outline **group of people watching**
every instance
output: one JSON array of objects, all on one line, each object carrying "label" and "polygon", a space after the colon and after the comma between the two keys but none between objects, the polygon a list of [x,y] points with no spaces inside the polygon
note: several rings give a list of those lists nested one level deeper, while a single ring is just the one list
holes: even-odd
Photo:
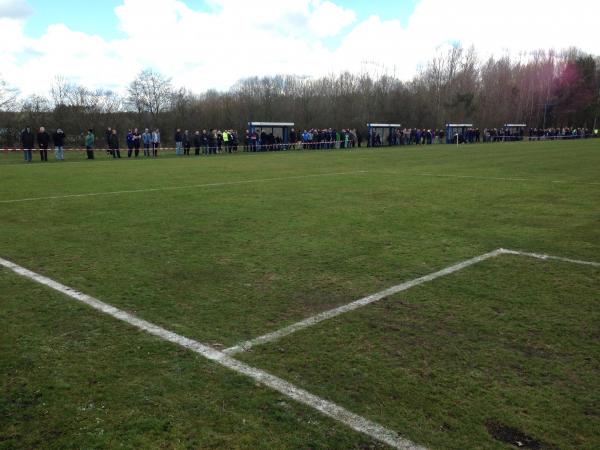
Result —
[{"label": "group of people watching", "polygon": [[[362,146],[362,135],[355,129],[347,129],[337,130],[332,128],[296,130],[292,128],[285,143],[282,136],[266,130],[246,130],[243,150],[252,152],[295,149],[346,149]],[[523,140],[566,139],[590,137],[599,137],[599,129],[592,131],[582,128],[529,128],[527,137],[524,128],[484,128],[483,133],[477,128],[468,128],[454,134],[452,142],[467,143],[512,141]],[[237,152],[240,146],[236,130],[220,130],[214,129],[191,132],[177,128],[174,135],[175,151],[176,156],[189,156],[193,146],[195,156]],[[398,128],[390,130],[373,129],[367,136],[367,147],[415,145],[428,145],[445,142],[446,131],[442,129]],[[56,161],[63,161],[66,136],[63,130],[58,127],[51,135],[43,126],[35,133],[30,126],[21,131],[20,139],[25,162],[32,162],[32,153],[37,144],[42,163],[48,161],[48,151],[52,146]],[[143,152],[144,158],[157,157],[161,142],[161,134],[159,128],[152,130],[146,128],[142,132],[137,128],[127,130],[125,137],[128,158],[137,157]],[[117,159],[121,158],[120,136],[116,128],[108,127],[105,133],[106,152],[108,156]],[[88,159],[94,159],[96,137],[93,130],[89,129],[84,139]]]},{"label": "group of people watching", "polygon": [[238,150],[239,144],[237,134],[234,130],[220,130],[212,129],[208,131],[204,130],[200,131],[196,130],[193,135],[187,130],[183,132],[177,128],[175,135],[175,143],[176,155],[180,156],[185,155],[189,156],[192,145],[194,148],[194,155],[199,156],[202,154],[206,156],[223,152],[232,153]]},{"label": "group of people watching", "polygon": [[48,162],[48,150],[51,143],[53,144],[55,157],[56,160],[60,161],[64,161],[64,147],[66,136],[62,129],[58,128],[51,136],[44,127],[40,127],[37,133],[34,133],[30,127],[26,127],[21,134],[21,142],[23,149],[25,162],[31,163],[33,150],[37,141],[41,162]]},{"label": "group of people watching", "polygon": [[385,145],[392,146],[415,145],[430,145],[443,142],[445,134],[445,130],[414,128],[398,128],[386,133],[382,138],[377,128],[369,136],[369,146],[374,147],[379,147]]},{"label": "group of people watching", "polygon": [[529,140],[541,140],[548,139],[552,140],[557,139],[573,139],[589,137],[591,136],[595,137],[599,137],[599,129],[590,130],[585,128],[576,128],[564,127],[562,128],[555,128],[539,129],[537,128],[529,129]]},{"label": "group of people watching", "polygon": [[[130,159],[133,154],[136,158],[140,155],[140,150],[143,146],[143,153],[145,157],[157,157],[161,139],[160,131],[158,128],[151,131],[147,128],[141,134],[138,128],[128,130],[126,136],[127,155]],[[120,147],[120,141],[118,132],[116,128],[108,127],[105,133],[105,140],[107,147],[107,155],[111,156],[116,159],[121,158]],[[88,159],[94,159],[93,148],[95,137],[91,128],[87,134],[85,142]]]}]

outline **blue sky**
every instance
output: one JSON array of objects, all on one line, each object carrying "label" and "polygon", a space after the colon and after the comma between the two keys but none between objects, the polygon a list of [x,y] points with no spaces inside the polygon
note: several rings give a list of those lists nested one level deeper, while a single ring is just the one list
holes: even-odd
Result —
[{"label": "blue sky", "polygon": [[29,0],[28,2],[33,11],[25,26],[26,35],[37,38],[44,33],[48,25],[56,23],[63,23],[73,30],[86,32],[90,34],[97,34],[108,39],[120,37],[117,18],[114,13],[114,8],[123,2],[119,0],[104,0],[84,2],[80,0]]},{"label": "blue sky", "polygon": [[[99,35],[106,39],[120,38],[125,34],[118,29],[118,20],[114,12],[114,8],[123,3],[123,0],[101,0],[85,2],[78,0],[27,0],[33,11],[25,26],[25,31],[28,36],[38,38],[44,33],[48,25],[56,23],[63,23],[73,30]],[[383,18],[399,20],[404,27],[419,0],[336,0],[335,4],[354,10],[359,21],[367,18],[372,15],[377,15]],[[208,2],[201,0],[182,0],[192,9],[200,11],[210,9]]]}]

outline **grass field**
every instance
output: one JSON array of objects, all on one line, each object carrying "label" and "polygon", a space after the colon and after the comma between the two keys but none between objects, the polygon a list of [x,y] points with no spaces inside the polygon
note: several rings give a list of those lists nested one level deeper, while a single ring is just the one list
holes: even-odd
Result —
[{"label": "grass field", "polygon": [[[600,263],[600,140],[585,141],[493,144],[483,145],[250,154],[205,158],[162,156],[156,160],[108,160],[84,161],[82,154],[67,154],[70,163],[22,164],[19,155],[0,155],[0,256],[160,326],[220,350],[279,329],[319,313],[501,247]],[[510,448],[520,442],[524,448],[600,449],[600,267],[503,254],[234,356],[241,361],[275,375],[428,448]],[[340,448],[388,448],[385,444],[201,356],[133,328],[5,268],[0,268],[0,448]]]}]

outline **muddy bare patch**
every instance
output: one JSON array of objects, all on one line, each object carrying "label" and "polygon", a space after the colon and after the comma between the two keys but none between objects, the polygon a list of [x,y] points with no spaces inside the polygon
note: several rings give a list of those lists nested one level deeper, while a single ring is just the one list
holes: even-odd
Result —
[{"label": "muddy bare patch", "polygon": [[489,419],[485,424],[488,432],[494,439],[519,448],[537,450],[558,450],[558,448],[552,445],[543,442],[528,435],[516,428],[505,425],[495,420]]}]

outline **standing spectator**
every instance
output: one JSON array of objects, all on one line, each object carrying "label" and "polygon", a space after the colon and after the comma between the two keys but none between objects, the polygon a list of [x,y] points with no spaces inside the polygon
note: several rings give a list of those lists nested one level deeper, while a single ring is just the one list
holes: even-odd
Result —
[{"label": "standing spectator", "polygon": [[297,138],[297,134],[294,128],[293,127],[290,131],[289,138],[289,148],[295,148],[295,145],[298,139]]},{"label": "standing spectator", "polygon": [[249,139],[250,143],[250,151],[255,152],[257,151],[258,137],[258,133],[255,131],[253,131],[250,135]]},{"label": "standing spectator", "polygon": [[50,135],[46,132],[44,127],[40,127],[39,131],[37,135],[38,146],[39,148],[41,161],[47,161],[49,142],[50,144]]},{"label": "standing spectator", "polygon": [[110,144],[110,142],[112,134],[112,128],[110,127],[108,127],[105,133],[105,139],[107,147],[107,156],[112,155]]},{"label": "standing spectator", "polygon": [[222,153],[223,137],[222,133],[219,129],[217,132],[216,142],[217,140],[217,148],[216,153],[220,154]]},{"label": "standing spectator", "polygon": [[158,149],[160,146],[160,132],[158,128],[152,133],[153,158],[158,156]]},{"label": "standing spectator", "polygon": [[95,137],[92,129],[89,129],[85,139],[85,144],[87,156],[88,161],[89,160],[93,160],[94,158],[94,153],[93,149],[95,142]]},{"label": "standing spectator", "polygon": [[200,134],[200,131],[195,131],[194,137],[193,138],[193,142],[195,150],[195,156],[200,156],[200,150],[202,143],[202,138]]},{"label": "standing spectator", "polygon": [[58,128],[52,137],[53,142],[54,146],[55,159],[60,161],[64,161],[64,144],[66,136],[62,129]]},{"label": "standing spectator", "polygon": [[152,133],[150,133],[148,128],[147,127],[142,135],[142,139],[144,148],[144,156],[149,158],[150,154],[150,147],[152,143]]},{"label": "standing spectator", "polygon": [[139,154],[141,143],[141,136],[139,132],[138,128],[135,128],[133,134],[134,151],[136,159],[139,155]]},{"label": "standing spectator", "polygon": [[34,135],[32,132],[30,127],[26,127],[21,134],[21,144],[23,149],[24,155],[24,161],[28,163],[32,163],[32,152],[34,145]]},{"label": "standing spectator", "polygon": [[211,155],[216,153],[217,139],[217,132],[215,129],[211,129],[209,133],[209,154],[211,154]]},{"label": "standing spectator", "polygon": [[231,152],[229,144],[229,134],[227,130],[226,130],[222,132],[222,137],[223,143],[225,147],[228,151],[228,153],[232,153]]},{"label": "standing spectator", "polygon": [[126,142],[128,150],[127,154],[128,158],[131,158],[133,151],[134,146],[134,142],[133,133],[131,129],[129,129],[126,136]]},{"label": "standing spectator", "polygon": [[191,141],[189,133],[188,129],[187,131],[186,129],[182,137],[182,141],[184,150],[184,155],[190,156]]},{"label": "standing spectator", "polygon": [[202,144],[204,151],[204,155],[208,156],[209,154],[209,135],[207,132],[207,130],[203,130],[202,135]]},{"label": "standing spectator", "polygon": [[113,155],[113,159],[121,158],[120,154],[119,145],[119,138],[116,129],[113,129],[109,140],[110,142],[111,154]]},{"label": "standing spectator", "polygon": [[183,137],[180,129],[178,128],[176,131],[175,135],[176,155],[180,157],[183,153],[182,149],[183,145]]}]

